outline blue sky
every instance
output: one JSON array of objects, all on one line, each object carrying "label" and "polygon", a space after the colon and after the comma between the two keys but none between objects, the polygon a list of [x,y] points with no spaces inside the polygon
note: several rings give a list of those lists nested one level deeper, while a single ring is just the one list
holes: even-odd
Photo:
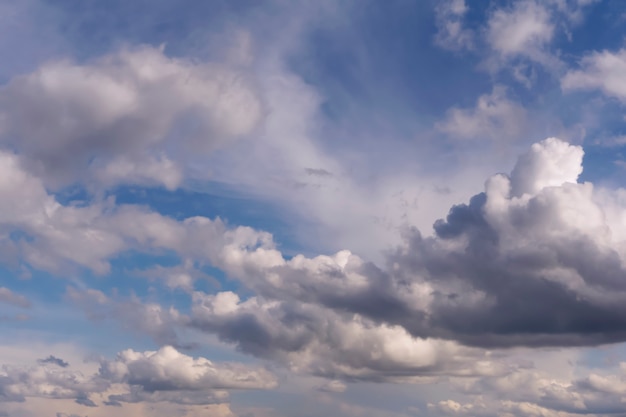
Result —
[{"label": "blue sky", "polygon": [[264,1],[128,1],[0,0],[0,257],[0,417],[169,416],[275,417],[488,416],[522,417],[625,416],[626,338],[626,111],[626,4],[618,0]]}]

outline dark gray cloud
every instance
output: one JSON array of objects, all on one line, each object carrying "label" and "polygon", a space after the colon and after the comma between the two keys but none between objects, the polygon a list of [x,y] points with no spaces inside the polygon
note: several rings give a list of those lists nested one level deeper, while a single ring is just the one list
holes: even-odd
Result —
[{"label": "dark gray cloud", "polygon": [[[252,312],[238,316],[237,322],[224,326],[210,320],[195,319],[194,325],[216,332],[248,353],[270,357],[273,349],[297,350],[319,336],[326,309],[342,314],[357,314],[380,324],[400,325],[415,337],[451,339],[469,345],[485,347],[594,345],[626,340],[626,270],[624,266],[626,234],[622,219],[626,210],[618,193],[595,190],[591,184],[577,184],[583,153],[581,148],[556,139],[548,139],[532,146],[531,150],[520,158],[511,175],[496,175],[487,181],[485,191],[474,196],[469,203],[454,206],[446,218],[434,223],[434,236],[424,237],[416,230],[407,231],[404,245],[388,254],[385,269],[366,262],[346,250],[331,256],[308,258],[299,255],[287,261],[272,246],[257,248],[237,247],[237,255],[218,259],[221,266],[264,299],[276,301],[273,319],[287,326],[292,320],[299,323],[288,333],[273,333],[260,324],[260,317]],[[308,305],[324,307],[315,311]]]},{"label": "dark gray cloud", "polygon": [[91,400],[87,394],[81,392],[75,400],[76,403],[82,405],[89,407],[97,407],[96,403],[92,400]]},{"label": "dark gray cloud", "polygon": [[69,365],[69,363],[63,360],[52,355],[51,355],[47,357],[48,358],[38,360],[38,363],[43,364],[53,364],[63,368],[67,368]]},{"label": "dark gray cloud", "polygon": [[354,313],[342,312],[311,303],[265,300],[254,296],[244,301],[232,292],[222,292],[215,295],[195,294],[190,326],[216,334],[224,341],[236,344],[237,348],[243,352],[276,361],[294,370],[332,379],[379,381],[406,381],[428,376],[445,375],[469,375],[498,374],[504,372],[509,365],[497,360],[491,360],[483,350],[464,348],[453,342],[441,340],[413,338],[403,327],[377,323],[372,320]]}]

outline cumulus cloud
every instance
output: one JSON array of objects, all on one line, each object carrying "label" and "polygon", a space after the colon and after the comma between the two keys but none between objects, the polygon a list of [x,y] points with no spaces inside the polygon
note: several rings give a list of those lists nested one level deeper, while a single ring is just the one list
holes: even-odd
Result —
[{"label": "cumulus cloud", "polygon": [[274,388],[277,383],[276,378],[267,370],[236,363],[214,363],[203,357],[194,358],[181,353],[171,346],[165,346],[157,351],[136,352],[130,349],[121,352],[112,360],[101,359],[99,371],[88,376],[73,369],[65,362],[52,356],[39,362],[39,366],[23,367],[4,365],[0,368],[0,402],[24,402],[27,398],[70,399],[85,407],[99,407],[94,398],[109,398],[102,404],[112,406],[125,402],[167,402],[179,404],[213,404],[228,401],[228,390],[263,389]]},{"label": "cumulus cloud", "polygon": [[346,314],[311,303],[276,301],[264,301],[256,297],[241,301],[237,295],[231,292],[222,292],[215,295],[196,293],[191,322],[192,327],[216,333],[222,340],[233,343],[243,352],[278,361],[294,371],[310,373],[320,376],[350,380],[394,381],[408,381],[434,375],[476,375],[502,373],[507,365],[501,362],[491,360],[486,352],[461,347],[453,342],[431,339],[414,338],[401,327],[380,324],[356,314]]},{"label": "cumulus cloud", "polygon": [[36,397],[54,399],[71,399],[80,401],[84,404],[90,403],[89,394],[106,390],[110,384],[106,381],[100,378],[85,375],[79,372],[68,369],[48,366],[41,364],[40,366],[25,368],[7,365],[3,365],[0,369],[0,402],[22,402],[29,397]]},{"label": "cumulus cloud", "polygon": [[[35,72],[15,77],[0,89],[0,143],[18,150],[33,171],[45,176],[48,185],[56,186],[86,181],[88,175],[108,186],[126,182],[145,185],[162,184],[171,189],[181,183],[181,167],[173,159],[178,155],[166,156],[162,153],[172,149],[166,144],[173,140],[180,145],[176,152],[202,152],[212,150],[224,143],[251,132],[261,118],[260,100],[243,72],[215,64],[199,63],[166,56],[161,49],[146,46],[122,51],[85,63],[77,63],[66,60],[51,62],[42,66]],[[184,117],[195,128],[183,130],[178,126]]]},{"label": "cumulus cloud", "polygon": [[[307,333],[274,333],[259,328],[263,314],[273,313],[268,320],[278,320],[281,325],[289,317],[321,315],[310,311],[320,305],[329,310],[346,311],[380,322],[401,326],[414,336],[453,339],[467,344],[487,346],[518,345],[567,345],[596,344],[624,340],[626,319],[623,301],[624,251],[624,191],[595,190],[591,183],[578,183],[583,153],[581,148],[552,138],[536,144],[521,157],[510,175],[496,175],[488,180],[484,192],[476,195],[469,203],[453,207],[447,217],[435,224],[435,237],[424,238],[417,232],[409,233],[405,245],[388,256],[388,266],[383,270],[346,251],[335,255],[310,258],[297,256],[287,261],[271,244],[254,248],[226,246],[217,260],[219,266],[253,290],[261,297],[240,302],[234,294],[204,297],[196,296],[198,318],[204,317],[206,328],[221,333],[235,324],[222,325],[218,319],[246,318],[242,323],[261,331],[257,338],[237,340],[245,351],[264,354],[264,342],[273,342],[274,335],[281,340],[280,345],[300,347],[307,344]],[[293,308],[299,313],[285,314],[280,310]],[[311,304],[293,306],[290,300]],[[316,321],[309,318],[309,324],[312,330]]]},{"label": "cumulus cloud", "polygon": [[626,103],[626,49],[621,49],[616,52],[607,51],[595,52],[584,57],[580,63],[581,69],[571,70],[566,73],[561,80],[561,86],[564,91],[584,90],[599,90],[606,95],[618,99],[621,103]]},{"label": "cumulus cloud", "polygon": [[[582,148],[551,138],[534,145],[521,157],[510,175],[497,174],[486,182],[485,191],[472,198],[469,203],[453,207],[446,218],[434,224],[435,236],[424,238],[416,231],[408,231],[405,244],[389,254],[384,268],[367,262],[346,250],[330,256],[284,258],[269,234],[244,227],[229,228],[220,221],[199,217],[179,221],[128,207],[106,214],[106,232],[125,237],[134,244],[121,244],[119,251],[128,248],[161,248],[175,251],[181,258],[210,263],[241,283],[256,295],[244,299],[228,290],[213,295],[195,291],[190,315],[152,303],[111,299],[101,292],[68,290],[68,297],[95,317],[121,319],[129,328],[144,331],[160,343],[179,344],[177,329],[186,326],[217,334],[222,340],[234,344],[245,353],[278,361],[291,369],[335,379],[405,380],[433,375],[456,375],[499,374],[506,367],[500,362],[490,360],[482,350],[463,347],[457,343],[490,347],[525,345],[590,345],[624,340],[626,321],[623,280],[626,230],[624,208],[626,192],[596,189],[589,183],[577,183],[583,155]],[[137,391],[134,398],[149,398],[145,391]]]},{"label": "cumulus cloud", "polygon": [[275,377],[269,372],[263,369],[255,369],[239,364],[216,364],[204,358],[195,358],[182,354],[172,347],[166,346],[157,351],[139,352],[128,350],[119,353],[114,361],[105,361],[101,364],[100,375],[111,382],[128,384],[131,388],[127,394],[111,395],[109,401],[123,402],[158,401],[169,401],[184,404],[207,404],[221,402],[228,398],[227,389],[267,389],[276,387],[277,383]]},{"label": "cumulus cloud", "polygon": [[541,54],[541,48],[551,41],[554,34],[554,24],[551,20],[550,10],[542,4],[531,0],[517,1],[511,9],[495,9],[488,22],[487,39],[491,47],[496,51],[506,57],[520,55],[537,60]]}]

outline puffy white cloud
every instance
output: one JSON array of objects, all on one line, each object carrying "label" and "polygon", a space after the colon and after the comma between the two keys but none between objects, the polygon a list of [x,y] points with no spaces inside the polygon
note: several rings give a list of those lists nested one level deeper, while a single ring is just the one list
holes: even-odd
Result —
[{"label": "puffy white cloud", "polygon": [[524,194],[535,195],[547,187],[557,187],[569,183],[576,183],[583,169],[582,164],[584,152],[580,147],[572,146],[567,143],[554,138],[550,138],[540,143],[533,144],[529,152],[521,156],[511,174],[511,196],[519,197]]},{"label": "puffy white cloud", "polygon": [[[187,151],[202,152],[209,151],[232,139],[250,133],[261,119],[261,102],[243,72],[218,65],[198,63],[166,56],[161,49],[146,46],[121,51],[87,63],[56,61],[43,65],[35,72],[15,77],[0,90],[0,131],[3,145],[15,147],[26,160],[30,169],[45,176],[47,184],[55,186],[88,180],[99,180],[108,186],[123,183],[149,184],[160,183],[171,189],[181,182],[181,167],[172,159]],[[177,142],[177,152],[168,157],[161,153],[172,151],[168,143]],[[187,122],[183,130],[179,124],[184,118]],[[89,170],[95,168],[94,176]]]},{"label": "puffy white cloud", "polygon": [[617,52],[605,51],[592,53],[584,57],[581,62],[581,69],[568,71],[561,80],[561,86],[564,91],[582,90],[600,90],[606,95],[617,99],[626,104],[626,49],[621,49]]},{"label": "puffy white cloud", "polygon": [[165,346],[156,351],[138,352],[131,350],[121,351],[114,361],[103,362],[100,373],[114,382],[125,382],[131,385],[140,385],[145,391],[172,390],[227,389],[254,389],[271,388],[276,386],[276,380],[270,373],[262,369],[251,369],[239,364],[216,364],[204,358],[193,358],[179,352],[171,346]]},{"label": "puffy white cloud", "polygon": [[164,401],[178,402],[184,404],[207,404],[225,401],[228,397],[227,389],[267,389],[276,387],[277,383],[275,377],[269,372],[263,369],[254,369],[241,364],[216,364],[204,358],[195,358],[182,354],[170,346],[165,346],[157,351],[139,352],[128,350],[119,353],[114,361],[105,361],[101,364],[100,375],[111,382],[128,384],[131,388],[127,394],[109,396],[110,401],[134,402],[149,401],[153,402]]},{"label": "puffy white cloud", "polygon": [[544,5],[533,0],[517,1],[511,9],[495,9],[488,22],[487,39],[491,47],[505,57],[509,56],[522,55],[532,59],[537,59],[541,53],[541,48],[553,39],[554,31],[554,24],[551,20],[551,13]]}]

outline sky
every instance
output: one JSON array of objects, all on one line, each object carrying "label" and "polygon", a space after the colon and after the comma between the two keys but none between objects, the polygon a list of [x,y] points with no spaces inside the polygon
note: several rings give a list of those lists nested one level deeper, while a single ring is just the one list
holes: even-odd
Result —
[{"label": "sky", "polygon": [[620,0],[177,0],[21,0],[0,2],[0,417],[443,417],[626,417],[626,3]]}]

